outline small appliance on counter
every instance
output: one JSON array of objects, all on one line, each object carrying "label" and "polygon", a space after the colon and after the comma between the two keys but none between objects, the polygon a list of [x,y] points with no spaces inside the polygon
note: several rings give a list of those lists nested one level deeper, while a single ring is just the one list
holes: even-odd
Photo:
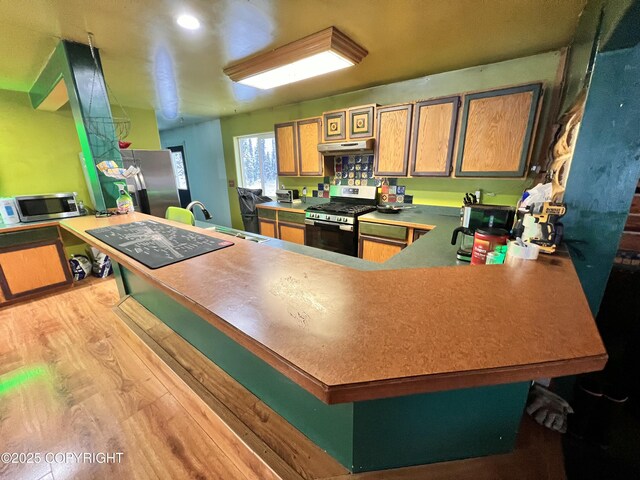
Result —
[{"label": "small appliance on counter", "polygon": [[12,198],[2,198],[0,201],[0,212],[3,223],[8,225],[11,224],[15,224],[20,222],[20,220],[16,206],[15,200]]},{"label": "small appliance on counter", "polygon": [[302,201],[299,198],[299,191],[290,189],[282,189],[284,188],[276,190],[277,201],[283,203],[297,203]]},{"label": "small appliance on counter", "polygon": [[473,199],[467,196],[464,206],[461,209],[461,226],[456,228],[453,232],[451,242],[452,246],[457,244],[458,234],[462,234],[461,244],[456,254],[458,260],[470,262],[472,258],[475,232],[479,229],[504,229],[508,234],[513,224],[515,213],[514,207],[473,203]]},{"label": "small appliance on counter", "polygon": [[30,222],[65,218],[77,216],[81,214],[78,206],[75,192],[60,193],[24,196],[15,196],[15,202],[21,222]]}]

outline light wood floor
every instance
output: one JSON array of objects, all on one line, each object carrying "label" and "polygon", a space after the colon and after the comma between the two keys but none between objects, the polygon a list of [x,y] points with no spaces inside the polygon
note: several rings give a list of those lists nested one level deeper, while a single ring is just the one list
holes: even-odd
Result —
[{"label": "light wood floor", "polygon": [[[110,309],[119,301],[114,280],[109,280],[0,310],[0,452],[122,452],[122,462],[118,464],[74,463],[0,464],[0,479],[27,479],[106,478],[113,479],[259,479],[238,462],[238,452],[221,449],[181,405],[172,389],[161,382],[159,372],[150,370],[142,360],[143,354],[118,334],[122,329],[121,320]],[[559,437],[525,420],[516,451],[511,454],[352,476],[365,479],[491,480],[496,479],[564,479]],[[334,478],[350,478],[342,475]]]},{"label": "light wood floor", "polygon": [[[218,448],[153,374],[115,332],[114,326],[118,319],[110,310],[118,299],[113,279],[96,284],[0,310],[0,452],[123,452],[122,464],[46,463],[16,465],[0,463],[0,479],[126,478],[197,479],[244,479],[230,458]],[[21,384],[2,390],[18,373],[35,370],[36,374]]]}]

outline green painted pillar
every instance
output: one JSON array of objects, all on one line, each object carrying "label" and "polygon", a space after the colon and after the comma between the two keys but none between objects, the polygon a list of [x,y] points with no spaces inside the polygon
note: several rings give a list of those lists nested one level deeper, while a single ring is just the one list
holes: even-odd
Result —
[{"label": "green painted pillar", "polygon": [[118,191],[114,184],[116,180],[106,176],[96,170],[95,165],[104,160],[112,160],[122,167],[122,160],[118,147],[118,141],[112,121],[112,115],[99,53],[98,49],[94,48],[93,55],[88,45],[64,41],[60,41],[29,93],[32,105],[35,109],[46,99],[60,81],[64,81],[90,180],[90,187],[94,196],[96,209],[115,208]]},{"label": "green painted pillar", "polygon": [[640,75],[640,44],[632,48],[598,53],[586,106],[564,198],[568,208],[567,214],[563,220],[565,227],[565,237],[571,247],[572,258],[593,314],[597,314],[602,300],[640,173]]}]

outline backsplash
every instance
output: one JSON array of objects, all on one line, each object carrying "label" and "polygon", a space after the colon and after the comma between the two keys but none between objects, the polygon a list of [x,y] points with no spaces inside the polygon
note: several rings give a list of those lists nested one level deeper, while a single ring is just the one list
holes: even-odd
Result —
[{"label": "backsplash", "polygon": [[[392,186],[405,186],[405,203],[410,203],[411,199],[416,204],[457,207],[462,205],[465,192],[482,191],[482,203],[514,206],[520,198],[524,190],[531,187],[532,180],[526,179],[472,178],[438,177],[406,177],[390,178],[385,179],[391,189],[387,195],[392,195]],[[303,187],[307,188],[307,196],[312,196],[314,189],[316,192],[314,196],[324,197],[324,187],[335,183],[336,176],[332,177],[278,177],[278,185],[284,184],[287,188],[296,189],[302,192]],[[385,182],[384,178],[379,178],[380,196],[384,195],[381,188]],[[341,171],[340,183],[345,179],[348,186],[348,179],[349,167],[347,167],[347,178],[342,178],[345,172]],[[340,162],[344,166],[343,156],[339,156]],[[356,178],[354,162],[354,187]],[[371,159],[367,158],[368,164],[371,164]]]},{"label": "backsplash", "polygon": [[381,203],[412,203],[413,196],[407,194],[405,186],[396,184],[398,179],[394,178],[375,177],[373,173],[374,167],[374,157],[370,154],[364,155],[354,155],[336,156],[334,159],[334,176],[330,176],[324,177],[323,182],[317,184],[317,189],[312,190],[312,197],[329,198],[329,185],[362,186],[377,186]]}]

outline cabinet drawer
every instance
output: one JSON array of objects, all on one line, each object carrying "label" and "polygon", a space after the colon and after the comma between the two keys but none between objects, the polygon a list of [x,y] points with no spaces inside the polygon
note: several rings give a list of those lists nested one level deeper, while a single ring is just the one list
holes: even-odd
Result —
[{"label": "cabinet drawer", "polygon": [[291,223],[295,223],[304,224],[305,220],[305,213],[296,213],[285,211],[278,211],[278,221],[282,221]]},{"label": "cabinet drawer", "polygon": [[53,241],[57,240],[59,236],[57,227],[54,226],[50,227],[44,227],[5,233],[0,233],[0,248],[13,247],[26,244],[47,241]]},{"label": "cabinet drawer", "polygon": [[360,222],[359,227],[360,233],[363,234],[383,237],[401,240],[406,240],[407,236],[407,228],[402,226],[364,222]]},{"label": "cabinet drawer", "polygon": [[271,209],[261,208],[258,207],[257,211],[258,213],[258,217],[268,219],[275,220],[276,218],[276,210]]}]

